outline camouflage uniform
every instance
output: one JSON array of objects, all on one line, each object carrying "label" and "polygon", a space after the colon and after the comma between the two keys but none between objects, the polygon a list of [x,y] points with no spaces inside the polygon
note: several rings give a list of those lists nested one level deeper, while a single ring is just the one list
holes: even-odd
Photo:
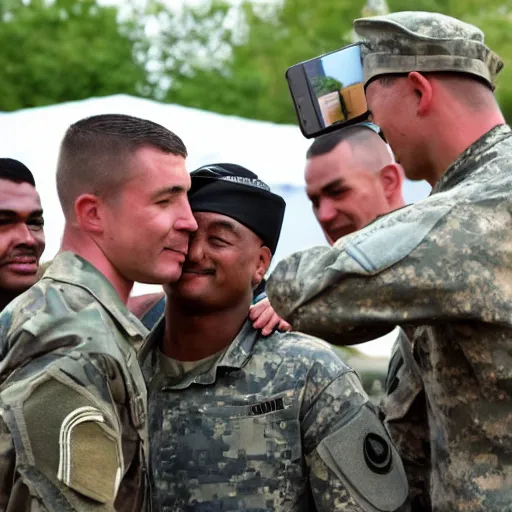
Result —
[{"label": "camouflage uniform", "polygon": [[[376,221],[360,232],[340,240],[334,249],[315,249],[291,256],[277,267],[267,290],[277,312],[293,323],[294,327],[336,342],[339,336],[363,341],[376,332],[381,334],[395,325],[413,325],[410,349],[403,352],[404,366],[392,364],[389,382],[390,397],[386,406],[391,431],[401,436],[396,440],[408,467],[407,452],[428,471],[429,459],[424,457],[423,429],[414,431],[410,426],[424,425],[423,415],[428,414],[430,440],[432,508],[437,511],[512,511],[512,372],[512,343],[511,231],[512,139],[509,126],[496,126],[471,145],[450,165],[427,199]],[[476,27],[437,13],[407,12],[356,20],[353,27],[362,38],[364,84],[379,76],[413,71],[464,73],[492,86],[504,62],[484,44],[484,34]],[[426,404],[422,406],[417,376],[424,384]],[[415,395],[421,402],[409,400]]]},{"label": "camouflage uniform", "polygon": [[144,459],[146,392],[142,374],[132,345],[141,342],[147,332],[140,322],[128,311],[111,285],[97,270],[80,257],[68,252],[58,255],[41,280],[9,305],[0,316],[0,509],[10,512],[35,511],[141,511],[143,506],[145,484]]},{"label": "camouflage uniform", "polygon": [[368,339],[397,325],[417,325],[411,338],[412,352],[424,385],[428,405],[432,466],[431,489],[432,508],[437,511],[503,511],[512,509],[512,234],[512,130],[505,125],[493,128],[461,154],[440,179],[429,198],[380,218],[362,230],[339,240],[334,248],[320,247],[294,254],[278,264],[268,283],[268,295],[275,310],[299,330],[323,337],[335,343],[343,337],[348,341]]},{"label": "camouflage uniform", "polygon": [[[210,361],[185,374],[177,361],[175,372],[162,372],[158,347],[162,341],[165,325],[162,319],[153,331],[140,353],[144,373],[148,383],[151,475],[154,511],[222,511],[233,510],[274,511],[395,510],[406,498],[407,488],[402,466],[355,373],[343,364],[325,343],[299,333],[275,333],[265,339],[247,322],[231,345],[214,362]],[[371,431],[380,436],[378,442],[394,462],[382,471],[362,459]]]},{"label": "camouflage uniform", "polygon": [[413,355],[409,339],[404,331],[400,329],[399,335],[393,347],[384,389],[384,395],[380,407],[387,427],[402,459],[409,483],[409,494],[407,502],[401,507],[401,511],[427,512],[431,510],[429,487],[431,461],[426,398],[419,369]]}]

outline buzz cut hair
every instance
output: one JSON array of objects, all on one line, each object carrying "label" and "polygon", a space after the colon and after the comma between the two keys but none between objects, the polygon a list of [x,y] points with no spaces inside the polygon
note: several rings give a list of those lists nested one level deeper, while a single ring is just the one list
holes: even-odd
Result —
[{"label": "buzz cut hair", "polygon": [[352,157],[357,160],[362,169],[369,170],[373,172],[377,172],[386,165],[395,163],[395,159],[393,153],[388,145],[374,129],[364,124],[356,124],[322,135],[316,138],[309,148],[306,154],[306,158],[309,159],[329,153],[342,142],[346,143],[349,147]]},{"label": "buzz cut hair", "polygon": [[333,150],[337,145],[343,141],[347,141],[349,143],[366,142],[369,140],[381,139],[375,130],[363,124],[357,124],[333,131],[315,138],[313,142],[307,151],[306,158],[308,159],[326,154]]},{"label": "buzz cut hair", "polygon": [[152,147],[172,155],[187,157],[187,150],[181,138],[166,128],[149,120],[121,114],[104,114],[85,118],[71,125],[66,132],[61,144],[56,174],[57,190],[62,209],[66,218],[73,214],[75,200],[82,194],[91,194],[108,199],[116,197],[123,184],[131,177],[130,159],[139,148]]},{"label": "buzz cut hair", "polygon": [[35,182],[32,172],[21,162],[11,158],[0,158],[0,179],[1,179],[17,183],[27,183],[35,187]]}]

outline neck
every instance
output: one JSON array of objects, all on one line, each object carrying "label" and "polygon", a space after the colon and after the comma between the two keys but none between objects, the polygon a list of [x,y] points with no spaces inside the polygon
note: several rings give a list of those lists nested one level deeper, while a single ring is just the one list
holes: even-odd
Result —
[{"label": "neck", "polygon": [[124,278],[110,261],[97,244],[91,239],[67,224],[64,230],[60,252],[67,251],[71,251],[86,260],[98,270],[112,285],[120,297],[122,301],[126,304],[133,286],[133,282]]},{"label": "neck", "polygon": [[488,110],[481,112],[471,112],[469,116],[467,111],[459,113],[450,112],[450,116],[444,114],[442,123],[437,124],[436,130],[439,130],[439,126],[445,127],[434,140],[438,143],[436,143],[431,152],[430,159],[432,166],[431,174],[426,178],[430,185],[433,187],[454,161],[470,146],[486,133],[494,127],[505,123],[504,117],[497,107],[490,112]]},{"label": "neck", "polygon": [[400,208],[405,207],[406,203],[401,192],[400,193],[397,197],[396,197],[391,200],[389,204],[390,204],[390,211],[393,211]]},{"label": "neck", "polygon": [[220,351],[230,345],[237,335],[245,322],[249,311],[250,301],[242,300],[236,307],[220,311],[206,312],[192,312],[194,308],[184,307],[179,300],[173,299],[172,294],[167,299],[165,318],[165,332],[162,350],[165,355],[181,361],[195,361],[203,359]]}]

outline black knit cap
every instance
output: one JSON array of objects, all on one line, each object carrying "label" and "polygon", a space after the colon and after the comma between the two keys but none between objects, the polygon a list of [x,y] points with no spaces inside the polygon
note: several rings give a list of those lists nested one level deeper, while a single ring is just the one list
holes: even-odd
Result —
[{"label": "black knit cap", "polygon": [[4,179],[10,181],[18,183],[28,183],[35,187],[35,181],[33,176],[31,172],[24,164],[17,160],[10,158],[0,158],[0,179]]},{"label": "black knit cap", "polygon": [[226,215],[236,220],[257,234],[274,255],[277,246],[282,226],[286,203],[282,197],[271,192],[269,186],[259,179],[256,174],[241,166],[229,163],[218,163],[203,166],[191,173],[191,188],[188,195],[192,211],[197,212],[211,212]]}]

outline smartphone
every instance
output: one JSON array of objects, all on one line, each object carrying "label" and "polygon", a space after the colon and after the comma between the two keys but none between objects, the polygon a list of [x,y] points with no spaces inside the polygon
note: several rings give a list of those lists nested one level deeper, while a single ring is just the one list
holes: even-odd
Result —
[{"label": "smartphone", "polygon": [[286,72],[286,77],[302,134],[307,138],[316,137],[323,134],[367,119],[369,114],[364,91],[363,80],[363,72],[360,43],[356,43],[338,50],[292,66]]}]

